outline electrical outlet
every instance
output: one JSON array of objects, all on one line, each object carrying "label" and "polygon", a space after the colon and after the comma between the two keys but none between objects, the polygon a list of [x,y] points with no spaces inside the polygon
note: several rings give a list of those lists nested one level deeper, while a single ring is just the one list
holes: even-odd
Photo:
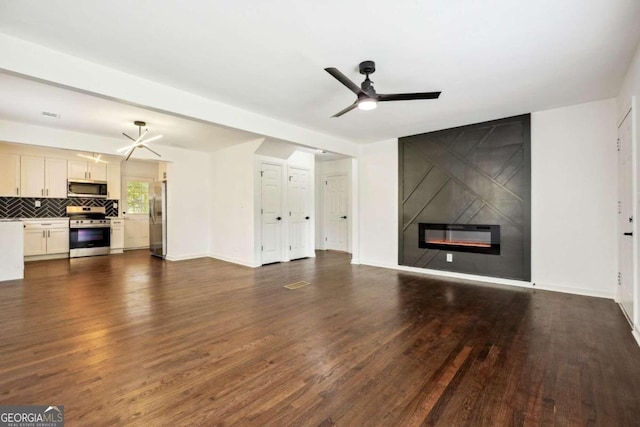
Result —
[{"label": "electrical outlet", "polygon": [[35,203],[35,207],[37,208],[41,207],[41,202],[40,200],[36,200]]},{"label": "electrical outlet", "polygon": [[451,253],[447,253],[446,256],[446,261],[449,262],[453,262],[453,255]]},{"label": "electrical outlet", "polygon": [[118,208],[118,204],[119,203],[115,202],[113,204],[113,209],[117,209]]}]

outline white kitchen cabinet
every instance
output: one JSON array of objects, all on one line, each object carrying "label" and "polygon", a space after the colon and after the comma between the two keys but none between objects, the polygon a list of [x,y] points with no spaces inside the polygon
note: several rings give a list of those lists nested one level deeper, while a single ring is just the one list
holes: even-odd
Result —
[{"label": "white kitchen cabinet", "polygon": [[20,195],[20,156],[16,154],[8,154],[0,153],[0,196],[5,196],[9,197],[13,196],[16,197]]},{"label": "white kitchen cabinet", "polygon": [[107,181],[107,165],[103,163],[88,162],[75,160],[70,160],[68,163],[68,175],[69,179],[93,180],[98,181]]},{"label": "white kitchen cabinet", "polygon": [[117,219],[111,218],[111,253],[122,253],[124,248],[124,219],[119,218]]},{"label": "white kitchen cabinet", "polygon": [[99,181],[107,181],[107,164],[103,163],[87,162],[87,170],[89,175],[89,179]]},{"label": "white kitchen cabinet", "polygon": [[67,161],[63,159],[56,159],[33,156],[26,156],[22,155],[20,161],[20,195],[24,197],[67,198]]},{"label": "white kitchen cabinet", "polygon": [[121,196],[121,168],[120,163],[115,162],[107,164],[107,186],[108,194],[107,198],[114,200],[119,200]]},{"label": "white kitchen cabinet", "polygon": [[32,228],[24,228],[24,256],[42,255],[46,254],[46,232],[44,229],[36,227]]},{"label": "white kitchen cabinet", "polygon": [[67,160],[59,159],[45,158],[45,197],[54,198],[67,198],[68,189],[67,186]]},{"label": "white kitchen cabinet", "polygon": [[44,184],[45,182],[45,160],[43,157],[29,156],[21,156],[20,169],[21,197],[45,197],[45,192]]},{"label": "white kitchen cabinet", "polygon": [[24,257],[54,255],[68,255],[69,251],[69,221],[65,219],[55,219],[51,220],[24,220]]}]

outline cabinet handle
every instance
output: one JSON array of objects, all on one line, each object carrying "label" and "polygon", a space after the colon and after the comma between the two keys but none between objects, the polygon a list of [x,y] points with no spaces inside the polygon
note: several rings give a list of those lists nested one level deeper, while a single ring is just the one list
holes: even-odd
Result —
[{"label": "cabinet handle", "polygon": [[16,187],[16,195],[19,195],[19,187]]},{"label": "cabinet handle", "polygon": [[47,237],[50,237],[50,230],[47,230]]},{"label": "cabinet handle", "polygon": [[44,196],[44,189],[41,189],[41,196]]},{"label": "cabinet handle", "polygon": [[50,195],[49,194],[49,189],[46,189],[46,196]]},{"label": "cabinet handle", "polygon": [[46,236],[45,230],[43,230],[43,236],[41,237],[45,238]]}]

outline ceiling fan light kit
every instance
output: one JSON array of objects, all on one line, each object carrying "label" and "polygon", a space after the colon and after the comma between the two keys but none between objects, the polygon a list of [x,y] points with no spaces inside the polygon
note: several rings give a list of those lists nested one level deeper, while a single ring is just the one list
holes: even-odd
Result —
[{"label": "ceiling fan light kit", "polygon": [[120,153],[124,152],[125,161],[128,161],[131,156],[133,152],[136,148],[144,148],[150,151],[159,157],[161,157],[161,155],[147,146],[146,144],[152,141],[162,138],[162,134],[145,140],[144,138],[150,130],[146,129],[143,133],[141,128],[146,126],[146,122],[142,121],[134,121],[134,125],[139,127],[139,135],[137,140],[123,132],[122,134],[133,142],[132,144],[126,147],[121,148],[115,151]]},{"label": "ceiling fan light kit", "polygon": [[378,102],[410,100],[437,99],[442,92],[401,93],[403,94],[378,94],[375,89],[369,75],[375,72],[375,61],[364,61],[359,64],[359,73],[365,75],[365,80],[358,86],[336,68],[330,67],[324,69],[331,75],[350,90],[357,96],[357,100],[351,105],[331,117],[339,117],[357,107],[361,110],[372,110],[376,108]]},{"label": "ceiling fan light kit", "polygon": [[101,159],[101,153],[100,155],[96,155],[96,153],[91,154],[93,155],[88,155],[79,153],[77,155],[80,157],[82,157],[90,160],[95,162],[96,163],[103,163],[107,164],[110,162]]}]

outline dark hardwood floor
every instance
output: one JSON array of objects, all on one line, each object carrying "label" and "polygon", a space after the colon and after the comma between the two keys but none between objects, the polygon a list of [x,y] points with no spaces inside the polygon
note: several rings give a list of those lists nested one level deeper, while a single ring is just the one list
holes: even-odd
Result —
[{"label": "dark hardwood floor", "polygon": [[[640,424],[640,351],[614,301],[549,292],[433,279],[426,276],[351,264],[346,254],[319,252],[317,258],[250,269],[211,259],[169,262],[150,257],[144,250],[113,256],[27,263],[25,280],[0,283],[0,405],[65,405],[67,426],[204,426],[219,425],[402,426],[423,425],[456,426],[561,425],[636,426]],[[312,284],[293,290],[282,287],[302,279]]]}]

